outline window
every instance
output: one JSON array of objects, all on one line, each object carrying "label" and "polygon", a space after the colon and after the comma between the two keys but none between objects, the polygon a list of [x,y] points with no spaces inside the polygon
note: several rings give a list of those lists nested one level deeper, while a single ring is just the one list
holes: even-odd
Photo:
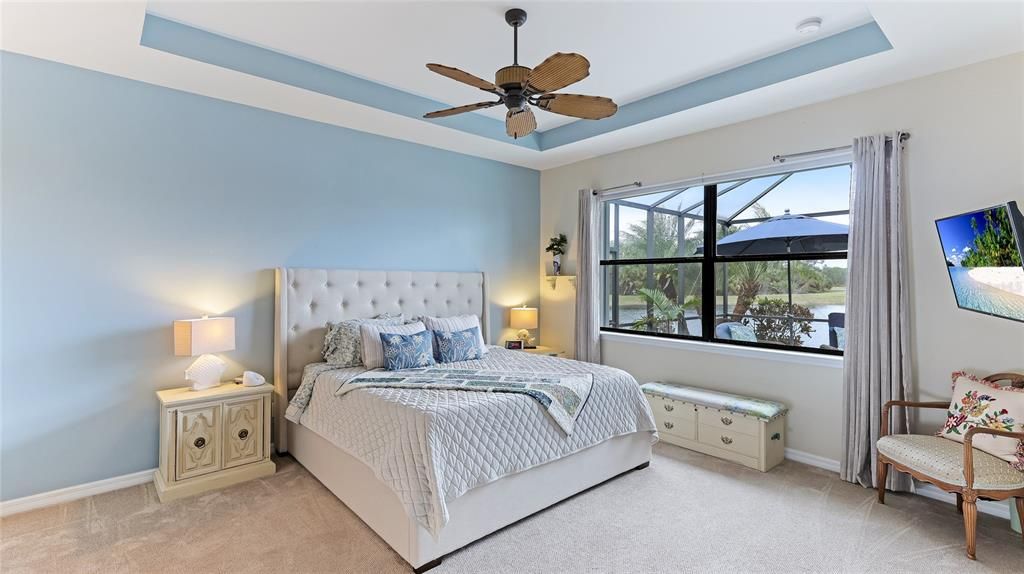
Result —
[{"label": "window", "polygon": [[843,164],[686,186],[604,199],[604,240],[602,262],[602,330],[839,354],[843,347],[847,273],[847,246],[851,165]]}]

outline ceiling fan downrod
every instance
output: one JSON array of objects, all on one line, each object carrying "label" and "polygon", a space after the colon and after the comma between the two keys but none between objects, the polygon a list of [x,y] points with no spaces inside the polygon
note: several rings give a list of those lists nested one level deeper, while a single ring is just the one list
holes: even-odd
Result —
[{"label": "ceiling fan downrod", "polygon": [[505,19],[508,24],[513,27],[514,33],[514,49],[513,66],[518,66],[518,28],[523,25],[524,25],[527,19],[527,14],[524,10],[517,8],[509,9],[505,14]]}]

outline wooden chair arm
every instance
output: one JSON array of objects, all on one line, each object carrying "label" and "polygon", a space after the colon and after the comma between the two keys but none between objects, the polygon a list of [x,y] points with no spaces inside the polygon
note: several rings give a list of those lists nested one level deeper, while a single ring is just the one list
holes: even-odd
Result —
[{"label": "wooden chair arm", "polygon": [[964,446],[963,469],[964,476],[967,489],[973,489],[974,472],[973,463],[973,439],[975,434],[987,434],[1024,440],[1024,432],[1015,432],[983,427],[975,427],[967,431],[964,437]]},{"label": "wooden chair arm", "polygon": [[898,400],[891,400],[886,402],[883,406],[881,417],[881,425],[880,438],[889,435],[889,411],[892,406],[898,406],[920,408],[948,409],[950,402],[945,402],[933,401],[929,402]]}]

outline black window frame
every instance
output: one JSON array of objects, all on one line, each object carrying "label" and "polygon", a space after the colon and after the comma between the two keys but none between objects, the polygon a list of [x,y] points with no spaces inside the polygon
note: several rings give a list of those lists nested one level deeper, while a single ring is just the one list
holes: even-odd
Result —
[{"label": "black window frame", "polygon": [[[745,347],[843,357],[844,350],[715,338],[714,334],[717,317],[715,308],[717,277],[715,271],[718,264],[758,261],[785,262],[788,266],[794,261],[848,260],[848,251],[840,251],[796,254],[784,253],[761,255],[729,256],[718,255],[716,249],[706,247],[716,245],[719,221],[717,217],[719,190],[720,182],[703,185],[703,238],[705,247],[700,255],[658,258],[606,259],[607,252],[609,205],[616,202],[622,204],[624,200],[608,200],[601,209],[603,237],[601,244],[603,251],[600,262],[602,319],[601,332],[618,333],[649,337],[697,341]],[[608,299],[604,295],[609,288],[605,268],[629,265],[660,265],[682,263],[701,263],[701,335],[687,335],[604,326],[608,319],[603,315]],[[781,170],[775,175],[789,174],[851,164],[848,160],[829,165],[822,165],[803,169]],[[836,215],[851,213],[847,210],[807,215],[815,216]],[[615,237],[619,236],[618,223],[616,219]],[[737,220],[731,223],[748,223],[750,220]],[[636,204],[639,209],[648,206]]]}]

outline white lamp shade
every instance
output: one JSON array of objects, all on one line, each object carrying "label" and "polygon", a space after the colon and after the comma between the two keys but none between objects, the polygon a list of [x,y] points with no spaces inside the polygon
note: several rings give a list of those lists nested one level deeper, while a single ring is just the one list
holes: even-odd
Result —
[{"label": "white lamp shade", "polygon": [[174,321],[174,355],[179,356],[195,356],[212,353],[234,350],[235,346],[235,323],[233,317],[219,317],[205,318],[198,319],[182,320]]},{"label": "white lamp shade", "polygon": [[510,327],[516,329],[534,329],[538,327],[538,312],[537,308],[523,307],[518,307],[510,309]]}]

